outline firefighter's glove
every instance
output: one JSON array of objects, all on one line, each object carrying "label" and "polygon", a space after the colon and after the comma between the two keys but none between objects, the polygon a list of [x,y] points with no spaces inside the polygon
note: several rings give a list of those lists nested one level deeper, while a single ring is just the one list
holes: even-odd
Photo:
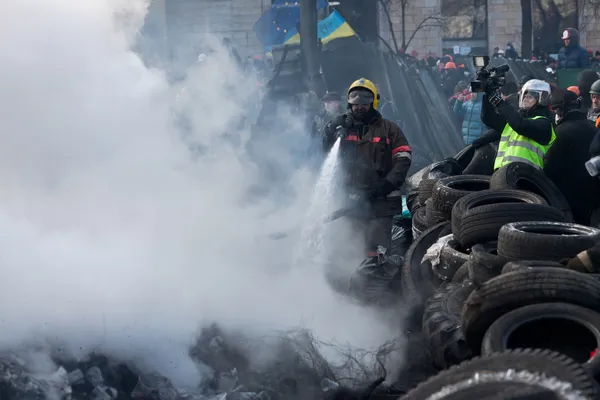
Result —
[{"label": "firefighter's glove", "polygon": [[337,138],[344,139],[348,137],[349,135],[347,130],[342,126],[338,126],[335,132],[336,139]]},{"label": "firefighter's glove", "polygon": [[488,100],[492,106],[494,106],[496,109],[500,107],[504,102],[500,93],[498,90],[496,90],[489,94],[488,95]]},{"label": "firefighter's glove", "polygon": [[390,181],[386,179],[381,179],[368,193],[368,199],[373,200],[385,197],[395,190],[396,188]]}]

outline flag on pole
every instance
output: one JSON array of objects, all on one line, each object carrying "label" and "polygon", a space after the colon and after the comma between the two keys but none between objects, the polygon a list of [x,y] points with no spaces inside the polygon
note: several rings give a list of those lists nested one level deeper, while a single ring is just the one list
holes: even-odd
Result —
[{"label": "flag on pole", "polygon": [[[336,39],[340,38],[356,36],[356,32],[352,28],[337,11],[333,11],[328,17],[318,22],[317,35],[320,40],[324,44]],[[284,40],[284,44],[295,44],[300,43],[300,35],[294,27],[288,33]]]}]

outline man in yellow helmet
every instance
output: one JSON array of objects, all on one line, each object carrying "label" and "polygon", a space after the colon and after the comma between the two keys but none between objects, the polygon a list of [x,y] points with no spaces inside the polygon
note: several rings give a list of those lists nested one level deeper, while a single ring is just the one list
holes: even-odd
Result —
[{"label": "man in yellow helmet", "polygon": [[[377,88],[369,79],[361,78],[350,85],[347,96],[348,102],[348,112],[335,118],[326,125],[323,131],[325,151],[329,150],[340,137],[340,156],[346,179],[345,184],[350,191],[364,195],[372,205],[372,209],[378,209],[375,203],[383,202],[390,193],[401,188],[404,182],[411,164],[411,151],[408,141],[400,128],[393,122],[383,118],[377,109],[380,98]],[[376,257],[379,244],[389,250],[391,238],[392,218],[388,216],[382,217],[376,216],[369,220],[367,231],[367,250],[370,257]]]}]

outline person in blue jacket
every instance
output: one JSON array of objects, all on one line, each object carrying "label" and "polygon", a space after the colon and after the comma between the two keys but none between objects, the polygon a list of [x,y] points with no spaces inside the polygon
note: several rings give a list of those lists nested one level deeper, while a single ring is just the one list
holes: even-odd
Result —
[{"label": "person in blue jacket", "polygon": [[571,28],[567,28],[563,33],[561,38],[564,43],[564,47],[559,50],[558,57],[558,68],[565,69],[573,69],[584,68],[590,65],[590,58],[587,50],[580,46],[579,41],[580,36],[578,30]]},{"label": "person in blue jacket", "polygon": [[463,119],[462,126],[462,133],[463,141],[465,145],[471,144],[474,140],[480,137],[483,132],[490,129],[481,122],[482,97],[477,93],[471,93],[466,96],[459,95],[453,109],[455,115]]}]

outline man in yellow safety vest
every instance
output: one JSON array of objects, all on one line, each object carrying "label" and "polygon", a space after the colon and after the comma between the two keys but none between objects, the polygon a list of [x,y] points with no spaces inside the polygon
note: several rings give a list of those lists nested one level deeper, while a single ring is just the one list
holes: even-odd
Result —
[{"label": "man in yellow safety vest", "polygon": [[498,150],[494,166],[495,170],[513,162],[520,162],[529,164],[541,169],[544,165],[544,156],[556,138],[553,125],[553,116],[549,107],[551,90],[550,85],[546,82],[533,78],[524,84],[519,94],[519,109],[515,110],[511,105],[503,100],[497,87],[485,88],[486,93],[483,98],[481,118],[483,123],[492,128],[472,143],[473,147],[477,148],[493,142],[499,141]]}]

